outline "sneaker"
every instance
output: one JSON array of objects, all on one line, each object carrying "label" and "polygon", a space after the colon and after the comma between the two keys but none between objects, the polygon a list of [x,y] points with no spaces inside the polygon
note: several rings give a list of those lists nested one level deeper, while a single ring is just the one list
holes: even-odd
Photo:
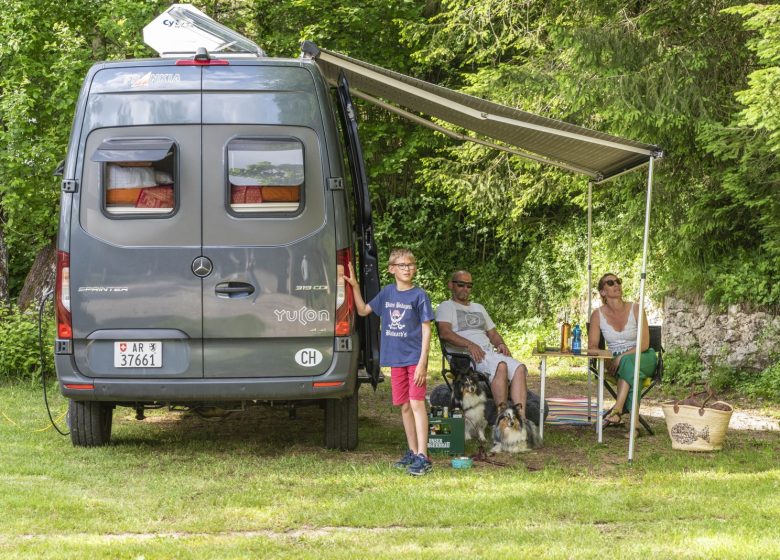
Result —
[{"label": "sneaker", "polygon": [[399,460],[393,463],[393,467],[400,469],[405,469],[409,467],[413,462],[416,456],[411,450],[407,450],[403,457]]},{"label": "sneaker", "polygon": [[411,475],[417,476],[421,476],[426,474],[432,470],[432,463],[428,457],[421,453],[415,456],[413,461],[411,465],[407,468],[407,472]]}]

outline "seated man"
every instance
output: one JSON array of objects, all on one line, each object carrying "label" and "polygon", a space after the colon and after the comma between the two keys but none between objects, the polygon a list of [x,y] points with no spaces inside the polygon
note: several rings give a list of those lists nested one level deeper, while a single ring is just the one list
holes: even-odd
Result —
[{"label": "seated man", "polygon": [[466,348],[476,364],[477,371],[488,376],[496,406],[507,402],[508,393],[521,416],[526,417],[526,402],[527,394],[526,383],[527,369],[525,365],[514,359],[483,305],[469,302],[473,283],[470,272],[460,270],[452,274],[448,286],[452,294],[452,298],[441,303],[437,308],[436,317],[440,337],[450,349]]}]

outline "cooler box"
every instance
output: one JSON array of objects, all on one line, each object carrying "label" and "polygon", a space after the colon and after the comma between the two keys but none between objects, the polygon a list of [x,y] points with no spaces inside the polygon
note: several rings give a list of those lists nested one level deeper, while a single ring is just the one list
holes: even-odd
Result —
[{"label": "cooler box", "polygon": [[439,416],[429,415],[429,432],[428,451],[432,454],[446,454],[460,456],[464,454],[465,450],[465,425],[462,413],[457,412],[446,418]]}]

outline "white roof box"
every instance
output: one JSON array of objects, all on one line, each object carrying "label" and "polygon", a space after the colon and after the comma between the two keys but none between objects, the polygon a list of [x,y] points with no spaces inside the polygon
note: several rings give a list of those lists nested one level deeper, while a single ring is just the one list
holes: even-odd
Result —
[{"label": "white roof box", "polygon": [[143,29],[144,42],[164,58],[181,58],[195,55],[199,48],[205,48],[208,53],[217,54],[221,57],[265,57],[264,51],[252,41],[223,25],[218,23],[190,4],[174,4]]}]

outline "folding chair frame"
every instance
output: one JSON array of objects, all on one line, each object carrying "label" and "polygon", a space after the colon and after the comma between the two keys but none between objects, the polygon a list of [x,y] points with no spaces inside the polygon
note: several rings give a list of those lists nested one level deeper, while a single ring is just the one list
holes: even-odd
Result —
[{"label": "folding chair frame", "polygon": [[476,364],[471,356],[468,352],[453,352],[447,349],[445,343],[442,339],[439,331],[438,324],[434,321],[437,337],[440,344],[442,355],[442,362],[441,375],[453,395],[454,395],[454,388],[449,379],[447,374],[451,374],[454,380],[456,374],[452,368],[451,362],[453,358],[458,358],[466,360],[469,362],[474,373],[482,383],[486,390],[487,399],[493,399],[492,391],[488,377],[482,373],[476,371]]},{"label": "folding chair frame", "polygon": [[[662,329],[661,325],[649,325],[650,337],[650,348],[656,351],[657,357],[657,364],[650,384],[644,388],[640,394],[639,402],[657,385],[661,382],[664,366],[663,360]],[[640,413],[637,418],[649,435],[654,435],[654,432],[646,420]],[[616,389],[605,378],[604,385],[613,398],[617,399]],[[595,360],[590,360],[589,367],[590,372],[597,376],[598,372]],[[601,334],[600,338],[599,349],[606,349],[604,337]],[[611,411],[605,411],[602,416],[607,414]]]}]

